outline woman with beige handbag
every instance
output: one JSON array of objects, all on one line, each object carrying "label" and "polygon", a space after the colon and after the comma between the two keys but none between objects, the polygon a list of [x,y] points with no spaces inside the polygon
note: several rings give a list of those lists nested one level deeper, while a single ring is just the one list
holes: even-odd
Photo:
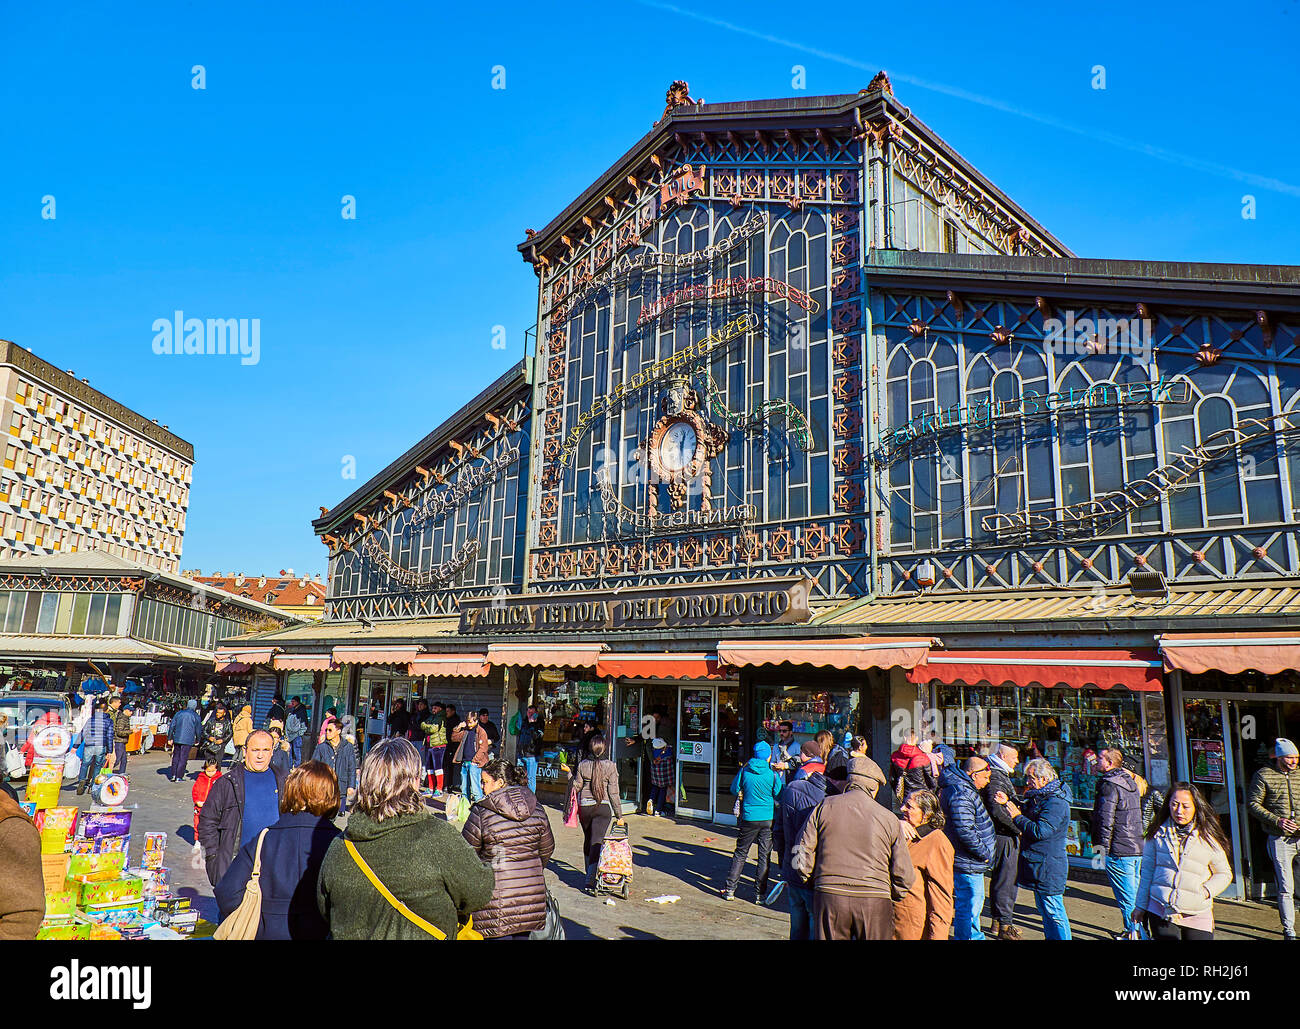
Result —
[{"label": "woman with beige handbag", "polygon": [[339,786],[332,770],[322,762],[310,761],[290,772],[281,791],[281,815],[279,820],[242,848],[214,891],[223,921],[214,936],[218,939],[325,939],[329,928],[315,904],[318,874],[331,844],[341,835],[332,822],[340,807]]}]

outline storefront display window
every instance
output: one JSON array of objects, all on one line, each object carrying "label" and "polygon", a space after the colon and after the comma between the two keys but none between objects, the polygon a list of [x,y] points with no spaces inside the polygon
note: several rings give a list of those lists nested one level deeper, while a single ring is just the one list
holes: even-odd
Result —
[{"label": "storefront display window", "polygon": [[773,744],[777,737],[777,727],[781,721],[791,721],[797,740],[810,739],[823,729],[831,730],[840,743],[845,733],[860,733],[859,688],[839,687],[755,685],[754,698],[760,739]]},{"label": "storefront display window", "polygon": [[586,741],[597,732],[607,732],[608,687],[605,682],[574,679],[566,679],[559,682],[538,681],[532,700],[544,719],[543,750],[539,759],[538,774],[538,788],[562,791],[567,788],[570,773],[585,752]]},{"label": "storefront display window", "polygon": [[[1153,755],[1143,723],[1142,697],[1122,689],[1103,690],[1032,687],[994,687],[986,683],[974,685],[956,684],[937,686],[935,710],[929,724],[962,760],[995,742],[1016,746],[1023,762],[1012,779],[1018,791],[1024,788],[1023,763],[1033,758],[1045,757],[1072,789],[1072,820],[1067,829],[1067,854],[1086,859],[1092,855],[1090,814],[1096,797],[1097,778],[1092,760],[1095,750],[1104,744],[1121,747],[1147,781],[1152,779],[1149,762]],[[1159,751],[1167,781],[1168,759],[1161,739]]]}]

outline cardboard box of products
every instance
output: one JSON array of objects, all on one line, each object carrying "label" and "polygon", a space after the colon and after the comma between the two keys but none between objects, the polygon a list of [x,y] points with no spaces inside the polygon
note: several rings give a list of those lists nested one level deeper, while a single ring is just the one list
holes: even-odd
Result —
[{"label": "cardboard box of products", "polygon": [[101,925],[109,925],[128,924],[141,920],[144,914],[144,906],[142,902],[137,901],[126,903],[114,903],[86,906],[84,910],[85,917]]},{"label": "cardboard box of products", "polygon": [[90,925],[82,922],[66,921],[68,922],[43,922],[37,931],[36,940],[48,940],[65,941],[85,940],[89,938]]},{"label": "cardboard box of products", "polygon": [[69,856],[60,852],[59,854],[42,854],[41,859],[45,893],[62,892],[65,888],[64,883],[68,876]]},{"label": "cardboard box of products", "polygon": [[63,761],[36,761],[30,769],[26,788],[25,799],[30,803],[34,803],[38,810],[57,807],[63,775]]},{"label": "cardboard box of products", "polygon": [[67,874],[71,877],[78,878],[104,872],[120,873],[126,866],[127,855],[122,852],[112,853],[74,854],[70,856]]},{"label": "cardboard box of products", "polygon": [[76,912],[79,893],[75,890],[64,890],[45,894],[45,916],[47,920],[60,916],[70,916]]},{"label": "cardboard box of products", "polygon": [[93,811],[86,812],[82,819],[81,835],[86,838],[115,837],[122,837],[129,835],[131,820],[131,812],[118,810],[104,811]]},{"label": "cardboard box of products", "polygon": [[[143,884],[138,877],[127,875],[116,876],[112,873],[96,873],[91,877],[81,877],[81,886],[80,902],[83,907],[138,901],[142,898]],[[112,878],[98,878],[102,874],[112,875]]]}]

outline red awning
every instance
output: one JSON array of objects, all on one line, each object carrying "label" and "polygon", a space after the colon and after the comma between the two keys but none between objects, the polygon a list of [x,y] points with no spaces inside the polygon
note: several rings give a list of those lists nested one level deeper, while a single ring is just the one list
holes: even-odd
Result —
[{"label": "red awning", "polygon": [[330,671],[335,667],[330,654],[277,654],[272,661],[274,670],[295,671]]},{"label": "red awning", "polygon": [[490,670],[483,653],[448,653],[436,654],[424,653],[409,663],[408,674],[416,676],[463,677],[480,677],[488,675]]},{"label": "red awning", "polygon": [[1008,650],[945,650],[931,652],[926,660],[908,672],[908,680],[915,683],[953,683],[1051,687],[1064,686],[1075,688],[1095,686],[1105,690],[1119,685],[1133,691],[1160,691],[1162,687],[1160,660],[1154,651],[1118,649],[1077,650],[1057,649]]},{"label": "red awning", "polygon": [[218,649],[213,657],[219,669],[222,664],[237,662],[249,665],[269,664],[273,656],[281,650],[277,647],[245,648],[230,647]]},{"label": "red awning", "polygon": [[1160,635],[1158,642],[1165,669],[1198,674],[1213,670],[1232,674],[1252,670],[1267,674],[1277,674],[1283,671],[1300,669],[1300,636],[1278,632],[1259,631],[1240,633],[1181,633]]},{"label": "red awning", "polygon": [[930,638],[861,637],[849,639],[804,640],[749,640],[721,641],[718,645],[718,656],[724,664],[740,667],[788,664],[835,668],[840,670],[896,667],[911,668],[924,659],[933,642]]},{"label": "red awning", "polygon": [[720,679],[725,677],[717,653],[624,652],[612,654],[603,654],[598,657],[596,668],[598,677],[608,676],[637,679]]},{"label": "red awning", "polygon": [[546,668],[595,668],[605,648],[601,643],[565,643],[557,642],[544,644],[516,644],[506,643],[489,645],[487,659],[488,665],[531,666]]},{"label": "red awning", "polygon": [[419,656],[423,649],[420,645],[340,645],[333,648],[332,654],[334,662],[338,665],[351,664],[407,664]]}]

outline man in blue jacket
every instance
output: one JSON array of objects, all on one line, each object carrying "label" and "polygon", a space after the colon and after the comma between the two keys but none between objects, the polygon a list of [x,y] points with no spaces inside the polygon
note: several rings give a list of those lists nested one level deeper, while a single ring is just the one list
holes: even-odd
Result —
[{"label": "man in blue jacket", "polygon": [[828,784],[820,758],[820,749],[815,741],[809,740],[802,745],[802,771],[806,770],[808,774],[794,780],[780,792],[773,827],[773,843],[780,860],[788,894],[791,923],[790,940],[811,940],[813,936],[813,914],[814,890],[793,867],[793,851],[810,813],[827,796]]},{"label": "man in blue jacket", "polygon": [[972,755],[960,767],[945,762],[940,779],[940,806],[945,819],[944,831],[954,847],[954,938],[961,940],[986,940],[979,926],[984,898],[984,875],[994,855],[995,837],[993,824],[981,795],[991,776],[990,766],[984,758]]},{"label": "man in blue jacket", "polygon": [[76,791],[77,795],[83,795],[92,783],[103,764],[107,753],[114,748],[113,725],[112,720],[105,711],[102,701],[96,701],[91,715],[82,730],[82,739],[84,746],[82,761],[82,768]]},{"label": "man in blue jacket", "polygon": [[764,741],[754,746],[753,756],[739,771],[731,787],[731,792],[740,797],[739,831],[735,853],[723,892],[724,900],[735,900],[735,891],[751,846],[757,841],[758,849],[756,883],[757,891],[756,902],[762,906],[766,897],[776,799],[783,786],[781,776],[770,767],[771,746]]},{"label": "man in blue jacket", "polygon": [[191,749],[197,741],[201,723],[197,711],[197,700],[189,699],[185,709],[178,711],[173,715],[170,725],[169,734],[173,748],[171,765],[168,776],[170,782],[182,781],[186,777],[188,761]]}]

